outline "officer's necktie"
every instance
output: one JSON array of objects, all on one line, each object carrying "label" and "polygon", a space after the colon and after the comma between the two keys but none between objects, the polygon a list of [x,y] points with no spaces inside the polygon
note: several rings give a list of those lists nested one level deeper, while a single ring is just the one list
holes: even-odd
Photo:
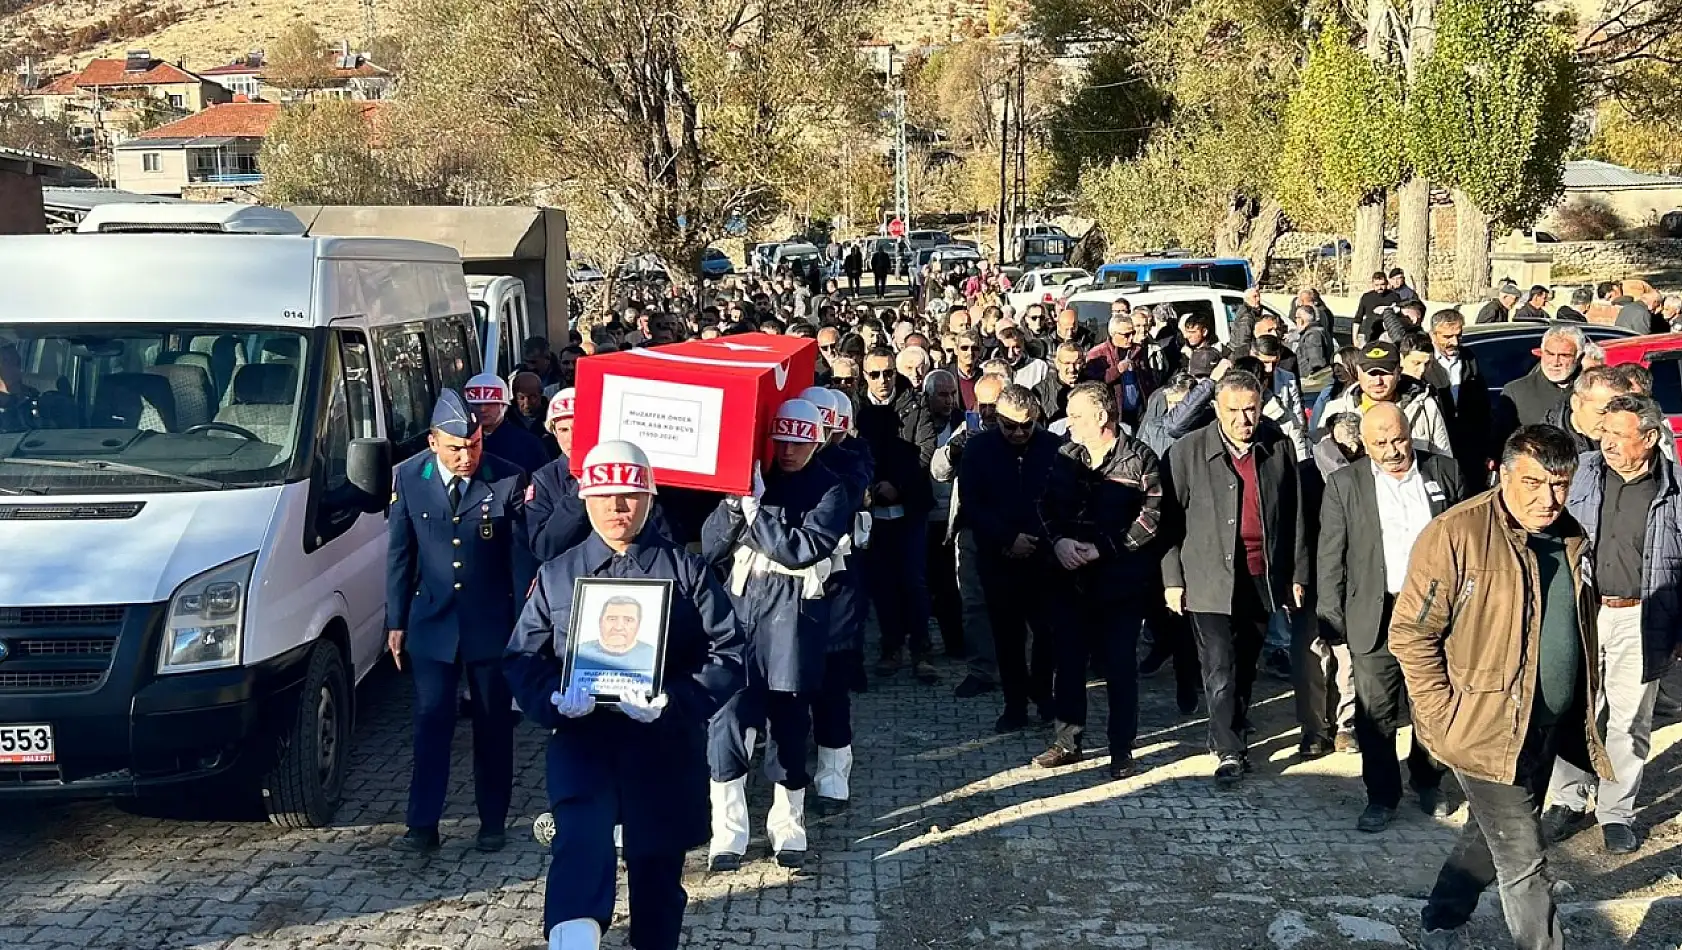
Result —
[{"label": "officer's necktie", "polygon": [[450,508],[452,512],[459,507],[462,494],[461,479],[458,478],[450,482],[448,489],[448,496]]}]

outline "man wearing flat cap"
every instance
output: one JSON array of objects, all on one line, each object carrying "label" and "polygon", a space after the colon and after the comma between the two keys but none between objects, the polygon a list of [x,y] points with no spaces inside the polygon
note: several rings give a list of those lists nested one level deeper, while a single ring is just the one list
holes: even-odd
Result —
[{"label": "man wearing flat cap", "polygon": [[476,801],[481,822],[476,845],[482,852],[502,849],[512,787],[514,718],[510,688],[501,670],[502,655],[537,570],[526,537],[524,506],[530,500],[529,476],[514,464],[483,452],[483,432],[477,412],[454,389],[442,392],[432,416],[427,450],[397,466],[389,515],[387,610],[388,648],[400,668],[412,672],[414,683],[414,765],[406,822],[409,831],[391,844],[395,850],[420,853],[437,850],[457,714],[458,687],[465,677],[470,692]]}]

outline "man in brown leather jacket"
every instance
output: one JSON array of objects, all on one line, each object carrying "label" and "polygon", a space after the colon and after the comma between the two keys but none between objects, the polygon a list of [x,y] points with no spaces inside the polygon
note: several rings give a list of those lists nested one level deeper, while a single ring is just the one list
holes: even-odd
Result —
[{"label": "man in brown leather jacket", "polygon": [[1610,765],[1591,710],[1600,687],[1594,625],[1594,591],[1583,570],[1587,544],[1582,530],[1564,508],[1577,458],[1568,435],[1549,425],[1518,428],[1502,448],[1499,486],[1450,509],[1425,527],[1413,549],[1407,579],[1395,603],[1388,639],[1412,697],[1415,729],[1428,750],[1457,774],[1472,816],[1444,865],[1422,915],[1426,950],[1461,947],[1461,931],[1484,889],[1496,882],[1511,936],[1519,950],[1561,950],[1563,938],[1547,878],[1539,813],[1556,755],[1609,778]]}]

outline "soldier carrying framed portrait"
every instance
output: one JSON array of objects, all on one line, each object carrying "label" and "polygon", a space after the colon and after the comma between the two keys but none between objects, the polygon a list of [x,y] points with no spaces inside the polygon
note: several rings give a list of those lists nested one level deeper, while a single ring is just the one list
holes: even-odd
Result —
[{"label": "soldier carrying framed portrait", "polygon": [[562,676],[563,690],[580,684],[601,702],[612,702],[636,689],[651,697],[661,694],[666,644],[673,583],[663,579],[635,579],[582,576],[575,581]]}]

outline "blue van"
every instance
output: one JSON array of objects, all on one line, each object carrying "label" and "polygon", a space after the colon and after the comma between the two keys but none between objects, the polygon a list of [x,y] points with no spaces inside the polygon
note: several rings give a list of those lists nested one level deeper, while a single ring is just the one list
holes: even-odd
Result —
[{"label": "blue van", "polygon": [[1254,278],[1248,261],[1240,258],[1202,259],[1165,257],[1129,259],[1102,265],[1095,276],[1094,287],[1104,287],[1128,285],[1183,284],[1206,286],[1216,289],[1243,291],[1253,286]]}]

